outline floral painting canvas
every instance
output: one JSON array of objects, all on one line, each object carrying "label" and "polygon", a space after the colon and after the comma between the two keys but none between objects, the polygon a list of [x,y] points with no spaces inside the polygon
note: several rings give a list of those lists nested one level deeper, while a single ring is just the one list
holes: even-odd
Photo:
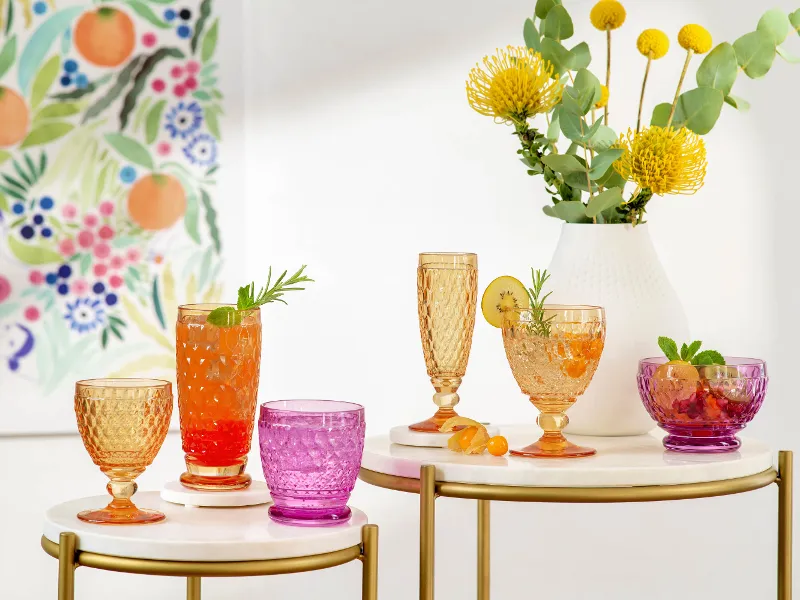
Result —
[{"label": "floral painting canvas", "polygon": [[126,0],[115,2],[48,0],[0,0],[0,373],[1,433],[73,430],[72,395],[75,380],[86,377],[174,377],[174,325],[178,302],[212,302],[220,297],[221,235],[217,225],[217,191],[223,98],[218,82],[219,20],[214,0]]}]

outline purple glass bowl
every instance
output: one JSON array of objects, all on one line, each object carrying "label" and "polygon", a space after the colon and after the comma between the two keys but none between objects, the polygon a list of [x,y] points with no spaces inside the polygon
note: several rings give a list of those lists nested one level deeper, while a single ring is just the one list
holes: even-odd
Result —
[{"label": "purple glass bowl", "polygon": [[295,525],[316,526],[333,525],[347,521],[352,513],[346,504],[356,481],[363,452],[365,433],[364,408],[358,404],[323,400],[281,400],[262,404],[258,425],[262,466],[274,503],[268,510],[273,521]]},{"label": "purple glass bowl", "polygon": [[715,453],[736,451],[742,443],[734,436],[750,422],[761,407],[766,394],[768,380],[766,365],[763,360],[725,356],[726,366],[715,365],[694,367],[684,364],[667,364],[667,358],[645,358],[639,362],[638,387],[644,405],[651,417],[669,434],[664,440],[664,447],[675,452]]}]

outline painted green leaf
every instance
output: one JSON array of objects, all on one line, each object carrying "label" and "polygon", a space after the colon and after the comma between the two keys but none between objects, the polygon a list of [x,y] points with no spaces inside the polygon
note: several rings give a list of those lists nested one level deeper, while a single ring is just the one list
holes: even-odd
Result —
[{"label": "painted green leaf", "polygon": [[74,129],[74,125],[68,123],[55,121],[57,122],[47,122],[35,127],[27,136],[23,141],[20,148],[26,148],[49,143],[64,136]]},{"label": "painted green leaf", "polygon": [[192,54],[196,54],[199,41],[204,29],[206,23],[211,14],[212,6],[211,7],[212,0],[203,0],[200,5],[199,10],[199,16],[196,21],[193,34],[190,45]]},{"label": "painted green leaf", "polygon": [[83,5],[76,5],[59,11],[53,14],[39,26],[29,38],[19,58],[18,65],[18,78],[19,88],[24,94],[28,93],[30,84],[54,42],[71,24],[74,19],[86,9]]},{"label": "painted green leaf", "polygon": [[730,93],[738,73],[738,64],[735,50],[731,44],[724,42],[715,47],[703,60],[697,71],[696,78],[698,86],[710,87],[719,90],[726,95]]},{"label": "painted green leaf", "polygon": [[615,187],[605,190],[597,195],[590,198],[586,211],[586,216],[593,218],[602,212],[619,205],[623,203],[622,192],[620,188]]},{"label": "painted green leaf", "polygon": [[789,15],[789,20],[791,24],[793,29],[800,35],[800,9],[799,9]]},{"label": "painted green leaf", "polygon": [[8,200],[6,196],[1,192],[0,193],[0,213],[4,212],[8,212],[10,208]]},{"label": "painted green leaf", "polygon": [[69,92],[60,93],[51,95],[51,98],[55,100],[75,100],[91,94],[111,80],[112,76],[111,74],[107,74],[97,80],[89,83],[85,88],[77,88]]},{"label": "painted green leaf", "polygon": [[[605,175],[611,166],[623,153],[623,149],[610,149],[605,151],[598,153],[591,162],[591,166],[589,174],[592,180],[596,180]],[[601,209],[597,212],[600,212],[606,209]]]},{"label": "painted green leaf", "polygon": [[37,74],[33,82],[30,101],[32,110],[36,109],[44,98],[60,72],[61,63],[61,59],[59,55],[53,55],[42,67]]},{"label": "painted green leaf", "polygon": [[541,49],[540,37],[538,32],[532,19],[528,18],[525,22],[523,28],[523,36],[527,47],[540,53]]},{"label": "painted green leaf", "polygon": [[553,210],[558,217],[568,222],[573,223],[590,222],[590,220],[586,214],[586,206],[580,201],[567,201],[563,202],[559,202],[553,206]]},{"label": "painted green leaf", "polygon": [[548,13],[544,21],[542,29],[543,35],[558,41],[569,39],[574,33],[574,29],[572,19],[564,6],[559,4],[553,7]]},{"label": "painted green leaf", "polygon": [[146,140],[148,144],[152,144],[156,139],[160,127],[163,110],[166,104],[166,100],[161,100],[152,107],[148,113],[145,126],[146,136]]},{"label": "painted green leaf", "polygon": [[93,105],[89,107],[84,115],[82,122],[85,123],[90,119],[100,115],[104,111],[112,105],[122,93],[129,83],[134,74],[144,60],[144,56],[136,56],[120,71],[116,78],[114,85],[110,87],[106,93],[96,101]]},{"label": "painted green leaf", "polygon": [[800,57],[794,55],[789,52],[779,45],[776,49],[776,53],[784,60],[790,63],[795,64],[800,63]]},{"label": "painted green leaf", "polygon": [[12,154],[9,152],[4,150],[0,150],[0,164],[4,163],[7,160],[11,158]]},{"label": "painted green leaf", "polygon": [[167,29],[171,28],[171,25],[167,23],[157,16],[155,12],[146,4],[140,0],[126,0],[127,4],[140,16],[155,26],[163,29]]},{"label": "painted green leaf", "polygon": [[765,76],[773,64],[776,52],[772,37],[764,31],[754,31],[743,36],[736,40],[733,45],[739,65],[748,77],[755,79]]},{"label": "painted green leaf", "polygon": [[81,111],[81,105],[77,103],[64,102],[45,105],[35,116],[35,120],[42,120],[67,117],[77,114]]},{"label": "painted green leaf", "polygon": [[210,132],[217,140],[221,140],[221,132],[217,112],[213,110],[207,109],[205,113],[206,124]]},{"label": "painted green leaf", "polygon": [[203,63],[208,62],[214,54],[216,48],[218,35],[219,19],[217,18],[205,35],[202,43],[201,56]]},{"label": "painted green leaf", "polygon": [[541,39],[541,53],[543,58],[549,61],[553,64],[555,73],[560,75],[573,68],[575,60],[574,55],[562,45],[558,42],[550,38],[546,37]]},{"label": "painted green leaf", "polygon": [[128,161],[144,167],[150,171],[154,170],[154,162],[150,153],[146,147],[134,139],[119,133],[107,133],[104,137],[107,142],[122,156]]},{"label": "painted green leaf", "polygon": [[195,98],[204,101],[211,101],[212,99],[211,95],[207,92],[203,90],[198,90],[194,92],[193,91],[192,96]]},{"label": "painted green leaf", "polygon": [[187,204],[184,216],[184,226],[188,235],[196,244],[200,244],[201,240],[199,230],[199,218],[200,214],[199,207],[199,202],[196,194],[192,188],[185,186]]},{"label": "painted green leaf", "polygon": [[129,117],[135,108],[139,96],[145,88],[146,82],[157,65],[163,60],[169,57],[179,59],[186,57],[180,49],[163,47],[158,49],[151,55],[146,57],[141,64],[141,67],[133,78],[133,84],[131,88],[124,98],[123,105],[120,111],[120,129],[124,130],[128,123]]},{"label": "painted green leaf", "polygon": [[574,58],[572,67],[575,69],[583,69],[588,68],[591,62],[591,52],[587,42],[581,42],[570,50]]},{"label": "painted green leaf", "polygon": [[13,64],[16,58],[17,40],[16,36],[13,36],[7,40],[0,51],[0,80],[3,77]]},{"label": "painted green leaf", "polygon": [[734,108],[743,112],[747,112],[751,107],[749,102],[741,98],[734,96],[725,96],[725,102]]},{"label": "painted green leaf", "polygon": [[601,83],[597,77],[587,69],[580,69],[575,76],[574,87],[583,95],[587,90],[591,90],[590,107],[600,100],[601,94]]},{"label": "painted green leaf", "polygon": [[202,203],[205,210],[206,220],[216,253],[220,255],[221,249],[221,242],[220,231],[217,222],[217,214],[213,206],[212,201],[205,189],[201,188],[200,191]]},{"label": "painted green leaf", "polygon": [[27,244],[19,240],[14,236],[8,236],[7,240],[9,248],[16,258],[25,263],[31,265],[39,265],[63,262],[63,258],[58,252],[46,247],[31,244]]},{"label": "painted green leaf", "polygon": [[787,37],[792,26],[788,17],[781,9],[773,8],[764,13],[757,25],[757,31],[762,31],[766,33],[771,37],[773,45],[776,46],[784,42]]},{"label": "painted green leaf", "polygon": [[558,5],[561,5],[561,0],[537,0],[535,8],[535,16],[541,19],[545,19],[552,8]]},{"label": "painted green leaf", "polygon": [[559,154],[551,154],[541,158],[545,165],[555,172],[562,173],[574,171],[583,171],[584,169],[583,165],[579,162],[575,156],[568,154],[563,155]]}]

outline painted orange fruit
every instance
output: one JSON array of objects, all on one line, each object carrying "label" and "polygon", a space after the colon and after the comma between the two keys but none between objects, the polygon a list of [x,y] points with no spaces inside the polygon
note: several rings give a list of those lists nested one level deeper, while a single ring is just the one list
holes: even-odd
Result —
[{"label": "painted orange fruit", "polygon": [[152,174],[141,178],[132,186],[128,198],[128,210],[131,220],[146,230],[160,230],[169,228],[177,222],[185,213],[187,204],[185,192],[179,181],[175,177],[164,174]]},{"label": "painted orange fruit", "polygon": [[7,147],[12,146],[24,139],[28,131],[29,119],[29,112],[24,100],[19,94],[8,88],[0,86],[0,147]]},{"label": "painted orange fruit", "polygon": [[115,67],[126,61],[131,55],[135,46],[136,38],[133,21],[127,14],[118,9],[104,6],[94,11],[88,11],[79,18],[74,31],[74,38],[77,49],[86,60],[94,65],[106,67]]}]

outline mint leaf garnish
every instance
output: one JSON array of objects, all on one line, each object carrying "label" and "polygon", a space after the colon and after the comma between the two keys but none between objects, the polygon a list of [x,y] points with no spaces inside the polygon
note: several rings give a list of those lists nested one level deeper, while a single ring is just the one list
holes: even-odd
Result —
[{"label": "mint leaf garnish", "polygon": [[719,352],[712,350],[706,350],[694,356],[691,362],[694,366],[709,365],[725,365],[726,363],[724,357]]},{"label": "mint leaf garnish", "polygon": [[242,320],[242,313],[232,306],[222,306],[211,311],[207,317],[207,322],[218,327],[226,328],[241,324]]},{"label": "mint leaf garnish", "polygon": [[678,348],[676,342],[670,338],[665,336],[660,336],[658,339],[658,344],[660,348],[667,358],[671,361],[680,360],[680,356],[678,352]]},{"label": "mint leaf garnish", "polygon": [[686,343],[683,343],[681,347],[680,354],[680,355],[681,360],[687,360],[686,356],[688,355],[688,347]]},{"label": "mint leaf garnish", "polygon": [[683,359],[687,361],[691,361],[695,356],[699,350],[703,342],[695,340],[688,347],[687,357]]}]

